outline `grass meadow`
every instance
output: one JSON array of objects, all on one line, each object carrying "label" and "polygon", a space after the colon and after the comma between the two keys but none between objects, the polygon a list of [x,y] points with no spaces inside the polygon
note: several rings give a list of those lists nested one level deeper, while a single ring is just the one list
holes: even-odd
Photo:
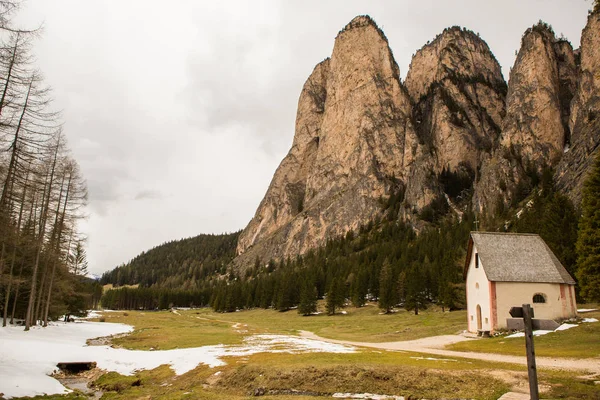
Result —
[{"label": "grass meadow", "polygon": [[[295,354],[281,353],[260,353],[248,356],[225,358],[226,366],[211,368],[202,364],[187,373],[178,376],[166,365],[150,370],[140,371],[133,376],[123,376],[113,372],[106,373],[93,381],[93,385],[104,392],[102,399],[244,399],[260,395],[262,399],[298,400],[329,396],[336,392],[349,393],[371,393],[403,396],[408,399],[465,398],[492,400],[511,390],[527,391],[527,374],[524,366],[467,359],[437,357],[413,352],[360,349],[354,354],[314,353]],[[311,331],[322,337],[341,340],[369,342],[383,342],[407,340],[443,334],[457,334],[466,328],[466,315],[464,311],[443,312],[435,307],[424,311],[417,316],[404,310],[382,316],[375,304],[358,309],[347,306],[345,314],[301,316],[294,311],[253,310],[224,314],[205,309],[150,312],[135,311],[103,313],[103,321],[125,323],[135,326],[133,334],[112,340],[114,345],[139,350],[161,350],[219,344],[240,344],[247,335],[267,333],[295,335],[301,330]],[[600,323],[589,323],[569,330],[534,338],[538,356],[549,355],[560,357],[597,357],[600,344]],[[600,390],[594,379],[575,372],[540,369],[538,373],[542,398],[600,399]],[[524,354],[523,338],[509,339],[497,337],[455,344],[448,347],[454,350]],[[39,397],[46,399],[85,399],[82,394],[76,392],[66,396]],[[600,312],[593,312],[582,316],[600,318]]]}]

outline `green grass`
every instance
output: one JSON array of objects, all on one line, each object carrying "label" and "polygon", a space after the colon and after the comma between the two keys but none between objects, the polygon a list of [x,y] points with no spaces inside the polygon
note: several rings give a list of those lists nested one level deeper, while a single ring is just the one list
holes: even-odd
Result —
[{"label": "green grass", "polygon": [[594,383],[599,378],[589,379],[571,374],[566,374],[562,371],[546,371],[539,374],[540,381],[550,386],[549,392],[543,396],[543,398],[554,399],[570,399],[593,400],[600,400],[600,389],[598,385]]},{"label": "green grass", "polygon": [[[541,336],[534,336],[534,342],[536,356],[555,357],[594,358],[600,357],[600,322],[594,323],[582,323],[577,327],[568,330],[556,332]],[[517,338],[507,338],[504,336],[497,337],[472,341],[461,342],[446,346],[447,349],[461,351],[495,353],[515,355],[525,355],[525,340],[523,337]],[[580,314],[581,317],[589,318],[593,317],[600,320],[600,311],[596,311],[588,313]]]},{"label": "green grass", "polygon": [[[207,318],[230,321],[232,323],[242,323],[255,330],[274,333],[295,334],[301,330],[311,331],[322,337],[341,340],[369,342],[385,342],[409,340],[431,336],[446,334],[457,334],[466,328],[466,311],[441,312],[440,308],[434,307],[420,312],[418,316],[404,310],[382,316],[375,303],[361,308],[348,307],[343,310],[348,313],[329,316],[324,313],[307,317],[299,315],[295,310],[284,312],[260,309],[240,312],[219,314],[207,309],[200,310],[201,315]],[[324,311],[324,306],[321,302],[319,311]]]},{"label": "green grass", "polygon": [[[307,317],[301,316],[294,310],[283,312],[272,310],[257,309],[231,313],[215,313],[211,309],[179,310],[179,315],[169,311],[151,312],[132,311],[124,312],[108,312],[103,314],[106,322],[119,322],[134,326],[135,330],[131,335],[113,340],[114,344],[133,349],[168,349],[220,344],[239,344],[246,335],[256,333],[269,333],[296,334],[301,330],[311,331],[323,337],[341,340],[372,342],[383,342],[408,340],[443,334],[454,334],[460,332],[466,327],[466,311],[442,312],[437,308],[421,311],[419,315],[402,310],[388,315],[381,315],[379,310],[374,304],[360,308],[348,307],[344,310],[347,314],[339,313],[330,317],[324,313]],[[233,329],[233,324],[241,324],[241,328]]]},{"label": "green grass", "polygon": [[[487,400],[496,399],[516,384],[522,387],[527,384],[526,368],[522,366],[466,359],[442,357],[408,352],[364,349],[352,354],[311,353],[299,354],[258,353],[247,357],[228,357],[225,365],[216,369],[201,365],[185,374],[178,376],[167,366],[137,373],[131,377],[109,372],[96,380],[95,385],[105,391],[103,399],[242,399],[246,399],[259,387],[267,393],[261,398],[276,400],[307,400],[315,397],[304,395],[289,395],[287,390],[292,389],[321,394],[340,392],[389,394],[415,398],[471,398]],[[226,314],[215,313],[207,309],[179,311],[180,315],[169,312],[116,312],[104,313],[107,322],[120,322],[134,325],[136,329],[132,335],[114,340],[123,346],[138,349],[159,349],[180,348],[220,343],[238,343],[247,335],[258,333],[280,333],[293,334],[300,330],[312,331],[322,336],[344,340],[377,342],[403,340],[461,331],[465,324],[465,312],[442,313],[434,308],[417,316],[403,311],[390,315],[380,315],[375,305],[359,309],[347,308],[347,315],[301,317],[294,311],[283,313],[272,310],[255,310]],[[541,398],[598,399],[598,387],[589,379],[583,379],[574,372],[541,370],[538,374],[541,387],[550,389]],[[579,354],[581,345],[590,348],[590,337],[595,335],[592,346],[597,346],[600,323],[586,325],[566,331],[536,338],[536,349],[541,341],[556,335],[570,354]],[[511,347],[499,342],[504,339],[481,339],[468,345]],[[36,399],[79,399],[77,394],[68,396],[37,397]],[[516,338],[513,345],[517,352],[522,350],[522,340]],[[592,312],[585,317],[600,316]]]},{"label": "green grass", "polygon": [[231,328],[230,322],[220,322],[215,320],[199,319],[195,312],[190,312],[186,315],[180,315],[167,311],[153,312],[130,311],[126,312],[107,312],[102,314],[106,322],[131,324],[135,329],[133,333],[124,337],[113,339],[115,345],[137,350],[164,350],[178,348],[197,347],[207,345],[242,343],[244,335]]},{"label": "green grass", "polygon": [[[524,368],[511,365],[464,359],[428,360],[417,358],[424,355],[407,352],[381,352],[368,350],[352,354],[327,354],[323,353],[289,354],[262,353],[243,358],[233,357],[226,359],[227,365],[212,369],[202,365],[182,376],[175,376],[170,368],[162,366],[150,371],[141,371],[133,377],[121,377],[117,374],[110,373],[109,383],[140,380],[140,386],[129,386],[122,390],[105,392],[104,399],[137,399],[141,398],[164,399],[245,399],[258,388],[280,394],[265,395],[263,399],[284,400],[312,399],[316,397],[281,394],[290,389],[331,396],[333,392],[370,393],[400,395],[406,398],[469,398],[487,400],[494,400],[510,390],[510,384],[499,377],[504,374],[519,382],[520,386],[527,385],[527,376]],[[540,387],[549,387],[550,391],[542,394],[542,398],[597,399],[597,390],[592,381],[579,378],[570,372],[541,370],[539,374]],[[97,382],[106,380],[103,375]]]},{"label": "green grass", "polygon": [[[150,371],[141,371],[133,377],[122,377],[114,373],[105,374],[96,381],[97,386],[107,382],[111,385],[117,385],[121,389],[106,392],[103,399],[135,399],[139,398],[174,399],[196,398],[205,399],[243,399],[259,388],[279,394],[265,395],[264,399],[315,399],[310,396],[292,396],[284,393],[291,389],[327,395],[337,392],[372,393],[404,395],[405,397],[428,398],[458,397],[484,399],[496,399],[508,390],[508,386],[500,380],[489,376],[486,364],[461,360],[444,362],[428,360],[416,360],[413,353],[367,351],[348,355],[318,353],[302,354],[277,354],[263,353],[244,358],[231,357],[227,359],[227,365],[213,369],[203,366],[177,377],[169,368],[162,366]],[[138,386],[120,384],[139,380]]]},{"label": "green grass", "polygon": [[110,391],[117,392],[122,392],[132,387],[141,386],[141,379],[135,376],[124,376],[119,374],[115,372],[108,372],[100,377],[94,382],[94,386],[103,391],[104,392]]}]

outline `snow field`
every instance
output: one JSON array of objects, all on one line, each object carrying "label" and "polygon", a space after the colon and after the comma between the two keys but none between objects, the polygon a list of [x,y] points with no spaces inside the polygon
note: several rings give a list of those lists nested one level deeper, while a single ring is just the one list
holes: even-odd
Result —
[{"label": "snow field", "polygon": [[83,321],[74,323],[54,323],[46,328],[34,327],[27,333],[20,326],[0,328],[0,391],[6,398],[65,393],[69,390],[49,375],[55,371],[57,362],[74,362],[95,361],[98,368],[117,372],[124,375],[131,375],[137,370],[152,369],[164,364],[169,364],[177,375],[185,373],[202,364],[214,367],[226,364],[220,358],[227,356],[245,356],[262,352],[285,353],[319,352],[348,353],[356,352],[353,347],[286,335],[255,335],[247,337],[241,345],[226,346],[222,345],[155,351],[140,351],[112,348],[108,346],[86,346],[86,339],[131,332],[133,327],[122,324]]}]

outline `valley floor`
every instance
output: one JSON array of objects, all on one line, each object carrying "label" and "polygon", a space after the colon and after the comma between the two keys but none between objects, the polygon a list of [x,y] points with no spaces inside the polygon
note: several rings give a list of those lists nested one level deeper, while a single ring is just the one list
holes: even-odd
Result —
[{"label": "valley floor", "polygon": [[[6,398],[54,393],[63,399],[66,388],[49,376],[56,368],[57,361],[96,361],[100,370],[90,381],[105,399],[164,398],[240,399],[252,395],[264,395],[264,399],[308,399],[318,395],[357,396],[362,393],[375,393],[416,398],[460,398],[497,399],[507,391],[527,392],[527,382],[523,339],[503,336],[489,339],[475,339],[460,330],[466,318],[464,312],[443,313],[439,310],[428,310],[418,316],[402,311],[389,315],[382,315],[373,305],[359,309],[348,308],[344,315],[300,317],[295,311],[284,313],[271,310],[255,310],[226,314],[215,313],[207,309],[175,310],[168,312],[103,312],[101,322],[81,322],[34,329],[26,334],[21,327],[0,328],[0,391]],[[536,337],[540,387],[545,398],[600,398],[600,386],[594,382],[600,380],[600,324],[591,323],[600,313],[596,311],[585,315],[587,321],[572,329]],[[90,338],[125,333],[108,339],[85,341]],[[65,398],[86,398],[76,391]]]},{"label": "valley floor", "polygon": [[[446,357],[455,357],[521,365],[527,366],[527,360],[525,355],[519,356],[502,354],[445,350],[446,346],[465,341],[473,340],[464,335],[450,335],[438,336],[408,341],[376,343],[348,341],[344,340],[337,340],[324,338],[307,331],[302,331],[300,336],[332,343],[387,350],[397,351],[399,350],[417,352]],[[600,374],[600,361],[598,358],[588,359],[572,358],[550,357],[541,357],[537,356],[536,361],[537,367],[560,370],[583,371],[587,371],[593,374]]]}]

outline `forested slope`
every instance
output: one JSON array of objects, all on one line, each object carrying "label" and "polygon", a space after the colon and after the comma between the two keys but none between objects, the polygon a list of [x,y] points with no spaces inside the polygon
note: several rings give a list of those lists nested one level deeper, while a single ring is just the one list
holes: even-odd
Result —
[{"label": "forested slope", "polygon": [[[385,312],[399,305],[411,310],[422,309],[433,302],[449,309],[462,307],[464,301],[463,266],[469,232],[478,227],[482,230],[539,233],[573,276],[575,269],[575,247],[579,215],[569,199],[556,191],[552,182],[552,174],[549,170],[537,177],[532,194],[514,207],[485,218],[477,218],[470,212],[459,214],[451,210],[433,210],[431,221],[417,233],[412,226],[396,220],[402,204],[402,192],[380,202],[384,219],[378,218],[343,236],[328,241],[326,245],[295,258],[280,261],[256,259],[254,265],[241,274],[226,260],[232,260],[236,234],[212,237],[213,248],[226,250],[220,262],[214,260],[199,269],[188,267],[199,262],[185,257],[185,251],[197,238],[168,243],[140,255],[126,265],[103,275],[104,282],[117,283],[118,276],[147,276],[172,273],[152,284],[131,280],[120,283],[142,283],[142,288],[109,291],[103,299],[103,304],[112,308],[166,308],[170,306],[210,305],[217,311],[228,312],[246,308],[273,308],[283,311],[298,306],[301,313],[311,313],[318,298],[326,298],[331,313],[348,301],[359,307],[369,300],[375,300]],[[160,272],[142,271],[141,267],[164,265]],[[200,252],[210,254],[210,247],[205,247]],[[458,204],[462,208],[469,209],[468,205]],[[202,271],[197,277],[192,271]]]},{"label": "forested slope", "polygon": [[191,290],[201,288],[217,275],[225,273],[227,264],[234,258],[239,232],[235,233],[217,235],[211,234],[203,234],[190,238],[172,241],[162,244],[140,254],[127,263],[103,274],[101,281],[104,284],[110,283],[116,286],[139,284],[144,287],[154,286],[164,288],[173,288]]}]

